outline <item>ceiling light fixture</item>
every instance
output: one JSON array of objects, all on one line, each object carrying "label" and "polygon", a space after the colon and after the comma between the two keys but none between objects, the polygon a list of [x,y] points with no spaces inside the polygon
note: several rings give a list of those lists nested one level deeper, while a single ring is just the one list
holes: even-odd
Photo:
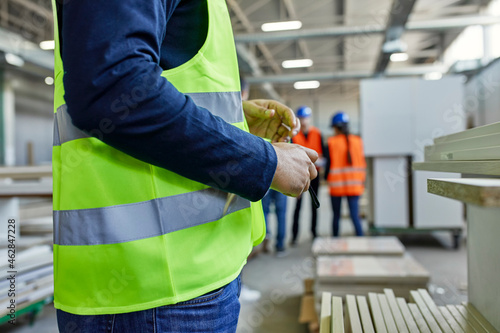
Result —
[{"label": "ceiling light fixture", "polygon": [[284,21],[282,22],[271,22],[262,24],[261,29],[265,32],[275,31],[294,30],[300,29],[302,26],[302,22],[300,21]]},{"label": "ceiling light fixture", "polygon": [[407,53],[393,53],[392,55],[391,53],[390,60],[393,62],[403,62],[408,60],[408,58],[409,58]]},{"label": "ceiling light fixture", "polygon": [[303,89],[315,89],[319,87],[321,82],[313,80],[315,81],[298,81],[294,83],[294,88],[298,90]]},{"label": "ceiling light fixture", "polygon": [[53,85],[54,83],[54,79],[51,77],[46,77],[45,79],[45,83],[48,85]]},{"label": "ceiling light fixture", "polygon": [[53,40],[47,40],[39,43],[40,48],[44,50],[54,50],[55,46],[55,41]]},{"label": "ceiling light fixture", "polygon": [[441,79],[443,75],[439,72],[430,72],[425,74],[424,77],[425,80],[437,80]]},{"label": "ceiling light fixture", "polygon": [[24,64],[24,60],[20,57],[14,54],[10,53],[5,53],[5,61],[9,64],[18,67],[22,67]]},{"label": "ceiling light fixture", "polygon": [[310,67],[313,65],[313,61],[310,59],[298,59],[294,60],[286,60],[282,62],[282,67],[285,68],[299,68]]}]

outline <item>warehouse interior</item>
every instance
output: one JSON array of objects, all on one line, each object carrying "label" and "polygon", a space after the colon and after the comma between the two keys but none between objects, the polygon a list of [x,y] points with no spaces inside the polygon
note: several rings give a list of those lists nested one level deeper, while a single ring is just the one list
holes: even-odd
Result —
[{"label": "warehouse interior", "polygon": [[[500,258],[497,238],[500,233],[500,23],[500,0],[226,0],[241,77],[249,88],[249,99],[273,99],[296,111],[305,106],[311,110],[311,125],[320,131],[324,148],[334,134],[331,117],[339,111],[348,116],[350,133],[361,138],[366,159],[366,179],[359,200],[359,211],[364,237],[356,237],[347,200],[342,201],[339,238],[332,235],[333,210],[324,165],[318,163],[319,180],[316,236],[311,235],[312,198],[303,193],[297,240],[291,238],[297,198],[286,197],[284,247],[276,252],[278,230],[277,207],[271,204],[267,227],[269,233],[263,244],[256,245],[242,272],[241,309],[236,332],[500,332]],[[0,268],[0,333],[58,332],[53,287],[52,151],[54,128],[54,20],[51,0],[1,0],[0,5]],[[9,283],[12,242],[9,237],[9,226],[15,223],[17,287],[15,324],[10,309]]]}]

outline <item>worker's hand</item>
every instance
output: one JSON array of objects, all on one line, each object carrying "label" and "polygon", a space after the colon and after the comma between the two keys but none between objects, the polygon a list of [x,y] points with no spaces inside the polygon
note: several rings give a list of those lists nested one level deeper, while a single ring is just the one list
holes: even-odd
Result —
[{"label": "worker's hand", "polygon": [[271,188],[286,195],[294,197],[298,196],[309,189],[310,180],[317,177],[317,171],[314,163],[318,158],[318,154],[313,150],[295,144],[283,143],[272,143],[278,158],[278,163],[274,177],[271,186]]},{"label": "worker's hand", "polygon": [[276,101],[270,100],[250,100],[248,101],[243,101],[243,108],[250,132],[251,133],[257,136],[271,140],[273,142],[288,142],[300,131],[300,123],[291,109],[284,105]]}]

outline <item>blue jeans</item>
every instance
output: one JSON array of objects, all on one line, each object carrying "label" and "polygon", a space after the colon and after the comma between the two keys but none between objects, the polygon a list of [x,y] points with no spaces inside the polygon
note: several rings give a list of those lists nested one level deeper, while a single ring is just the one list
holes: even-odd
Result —
[{"label": "blue jeans", "polygon": [[236,331],[240,308],[239,297],[241,286],[241,278],[239,277],[228,285],[191,300],[179,303],[136,312],[111,315],[75,315],[57,309],[57,319],[60,333],[165,333],[205,332],[227,333]]},{"label": "blue jeans", "polygon": [[[361,224],[359,217],[359,207],[358,203],[359,199],[359,196],[347,196],[348,204],[350,212],[350,216],[352,220],[355,230],[357,236],[363,236],[363,232]],[[339,225],[341,214],[341,201],[342,197],[335,196],[331,196],[331,199],[333,211],[333,236],[336,237],[339,235]]]},{"label": "blue jeans", "polygon": [[277,230],[276,244],[276,248],[278,251],[284,249],[284,241],[286,229],[286,215],[287,197],[283,194],[279,192],[273,190],[269,190],[262,200],[262,203],[265,217],[266,225],[266,233],[269,233],[269,230],[267,226],[268,216],[270,210],[270,206],[271,202],[274,202],[278,223]]}]

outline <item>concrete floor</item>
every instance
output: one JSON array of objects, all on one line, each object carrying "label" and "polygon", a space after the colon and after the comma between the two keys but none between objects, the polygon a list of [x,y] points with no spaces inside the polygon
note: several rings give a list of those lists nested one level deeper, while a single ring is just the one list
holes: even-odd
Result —
[{"label": "concrete floor", "polygon": [[[312,277],[311,238],[309,230],[309,204],[308,197],[303,207],[301,229],[298,246],[288,249],[288,256],[279,259],[273,253],[260,255],[249,261],[242,274],[244,284],[252,289],[260,291],[262,296],[259,300],[254,302],[242,301],[238,333],[274,333],[285,332],[289,333],[302,332],[307,332],[307,327],[297,322],[300,304],[300,299],[303,292],[303,278]],[[458,304],[466,299],[467,280],[466,251],[464,245],[458,250],[453,250],[450,234],[441,234],[406,236],[400,238],[411,255],[425,267],[431,274],[429,289],[437,304]],[[7,324],[0,327],[0,332],[11,333],[57,333],[55,311],[51,306],[47,306],[31,327],[26,317],[21,319],[16,327],[11,327]],[[331,216],[329,203],[324,194],[319,197],[324,204],[320,211],[318,230],[320,236],[326,236],[330,234],[331,227],[330,223]],[[345,218],[342,222],[342,234],[347,235],[352,233],[351,221]],[[291,231],[291,221],[294,199],[289,199],[287,232]],[[275,220],[272,216],[269,227],[271,231],[275,230]],[[291,236],[287,235],[287,244]]]}]

